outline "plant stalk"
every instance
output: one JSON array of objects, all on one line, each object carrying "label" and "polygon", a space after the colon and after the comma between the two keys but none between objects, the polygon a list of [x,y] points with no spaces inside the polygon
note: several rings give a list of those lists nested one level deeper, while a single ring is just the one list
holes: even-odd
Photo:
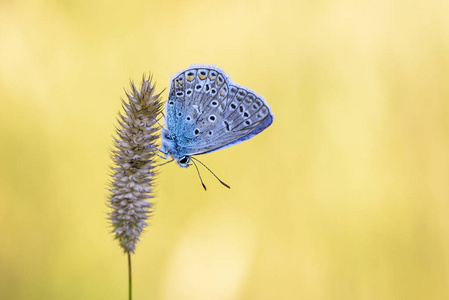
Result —
[{"label": "plant stalk", "polygon": [[128,275],[129,293],[129,300],[132,300],[132,276],[131,259],[131,254],[132,253],[128,252]]}]

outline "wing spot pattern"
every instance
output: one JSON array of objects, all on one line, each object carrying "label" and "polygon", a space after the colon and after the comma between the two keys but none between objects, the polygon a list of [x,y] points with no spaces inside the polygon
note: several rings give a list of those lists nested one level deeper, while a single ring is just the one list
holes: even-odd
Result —
[{"label": "wing spot pattern", "polygon": [[217,85],[219,85],[223,84],[224,80],[222,76],[220,74],[217,79]]},{"label": "wing spot pattern", "polygon": [[211,81],[215,80],[215,79],[217,75],[218,74],[214,71],[211,71],[209,75],[210,80],[213,80]]},{"label": "wing spot pattern", "polygon": [[202,80],[206,79],[206,75],[207,75],[206,71],[202,70],[201,70],[198,75],[198,77]]},{"label": "wing spot pattern", "polygon": [[229,122],[225,120],[224,119],[223,124],[224,124],[227,131],[231,131],[230,130]]}]

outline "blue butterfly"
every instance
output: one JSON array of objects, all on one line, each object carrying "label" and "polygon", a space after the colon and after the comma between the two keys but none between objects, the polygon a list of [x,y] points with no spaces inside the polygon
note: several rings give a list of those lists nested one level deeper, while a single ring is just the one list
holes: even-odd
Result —
[{"label": "blue butterfly", "polygon": [[249,89],[233,83],[223,71],[213,66],[193,66],[182,71],[175,76],[171,83],[169,97],[166,103],[166,112],[165,123],[167,128],[162,130],[162,144],[161,151],[166,154],[166,159],[170,156],[182,167],[188,167],[192,156],[216,151],[242,142],[255,136],[272,124],[274,117],[270,108],[262,97]]}]

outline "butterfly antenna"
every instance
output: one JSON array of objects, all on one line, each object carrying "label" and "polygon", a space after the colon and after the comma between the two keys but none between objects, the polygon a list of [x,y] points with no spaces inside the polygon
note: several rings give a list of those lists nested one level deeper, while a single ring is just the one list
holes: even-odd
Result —
[{"label": "butterfly antenna", "polygon": [[191,162],[194,164],[194,165],[196,169],[199,176],[199,178],[202,184],[204,189],[205,189],[206,192],[207,190],[205,184],[203,182],[198,168],[194,161]]},{"label": "butterfly antenna", "polygon": [[214,175],[215,178],[223,185],[229,189],[230,189],[230,186],[228,185],[218,178],[218,176],[213,173],[215,172],[213,172],[203,163],[194,157],[190,157],[193,159],[197,161],[203,165],[212,175]]}]

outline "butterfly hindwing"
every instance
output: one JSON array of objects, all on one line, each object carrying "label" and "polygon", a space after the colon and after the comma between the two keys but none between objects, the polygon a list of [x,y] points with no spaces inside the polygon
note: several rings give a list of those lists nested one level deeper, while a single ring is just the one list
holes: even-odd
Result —
[{"label": "butterfly hindwing", "polygon": [[247,88],[232,83],[225,73],[215,67],[207,66],[203,67],[191,67],[181,72],[172,79],[167,107],[167,125],[170,132],[177,137],[180,155],[190,155],[208,153],[235,144],[250,138],[262,131],[271,124],[273,117],[270,109],[263,98]]}]

